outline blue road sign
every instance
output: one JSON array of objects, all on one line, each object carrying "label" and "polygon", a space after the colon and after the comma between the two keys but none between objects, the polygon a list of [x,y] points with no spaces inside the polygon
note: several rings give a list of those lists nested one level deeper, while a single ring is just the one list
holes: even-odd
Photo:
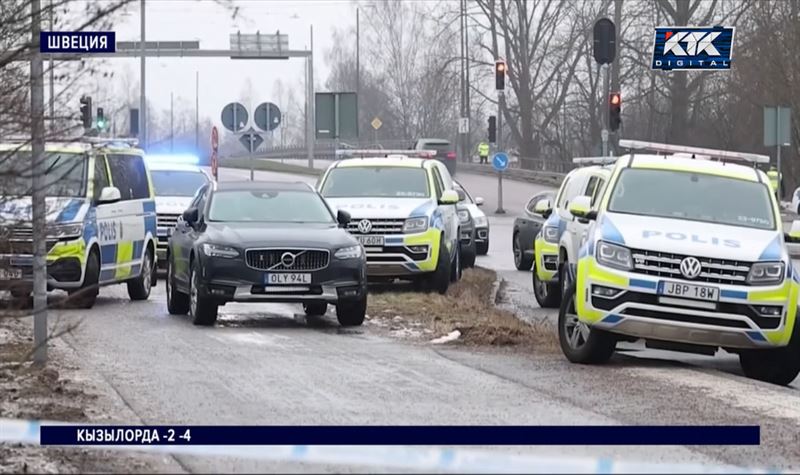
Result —
[{"label": "blue road sign", "polygon": [[493,168],[498,171],[503,171],[507,169],[509,165],[509,159],[508,155],[504,152],[498,152],[494,154],[492,161]]}]

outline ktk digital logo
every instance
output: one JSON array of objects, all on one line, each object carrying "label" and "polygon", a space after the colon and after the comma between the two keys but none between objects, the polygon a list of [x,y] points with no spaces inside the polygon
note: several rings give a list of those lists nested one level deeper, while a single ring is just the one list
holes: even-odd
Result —
[{"label": "ktk digital logo", "polygon": [[668,71],[675,70],[730,70],[734,33],[734,27],[717,27],[656,27],[654,43],[652,68]]}]

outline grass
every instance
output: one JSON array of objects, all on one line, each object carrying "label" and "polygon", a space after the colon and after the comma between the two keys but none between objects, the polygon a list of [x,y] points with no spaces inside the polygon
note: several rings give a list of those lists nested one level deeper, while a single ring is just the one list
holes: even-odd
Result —
[{"label": "grass", "polygon": [[434,293],[420,293],[407,291],[371,292],[369,297],[368,314],[373,318],[400,316],[407,321],[420,324],[424,328],[432,330],[434,336],[442,336],[456,330],[462,334],[458,341],[464,344],[498,346],[512,346],[517,345],[539,349],[555,349],[557,344],[554,327],[548,323],[530,324],[519,319],[511,312],[497,308],[491,300],[496,275],[494,271],[482,268],[466,269],[461,281],[451,286],[446,295]]},{"label": "grass", "polygon": [[[305,166],[283,163],[272,160],[253,158],[252,165],[255,170],[287,173],[300,174],[315,176],[321,175],[324,170],[309,168]],[[219,160],[219,166],[222,167],[245,169],[249,170],[251,166],[251,160],[248,158],[228,158]]]}]

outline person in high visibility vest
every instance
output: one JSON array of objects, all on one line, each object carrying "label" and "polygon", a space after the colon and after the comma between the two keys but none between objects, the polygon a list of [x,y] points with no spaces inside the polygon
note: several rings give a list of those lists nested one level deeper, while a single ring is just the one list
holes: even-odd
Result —
[{"label": "person in high visibility vest", "polygon": [[489,144],[485,142],[481,142],[478,146],[478,152],[480,159],[480,164],[488,164],[488,157],[490,149]]},{"label": "person in high visibility vest", "polygon": [[780,186],[781,178],[780,174],[774,166],[769,169],[767,173],[771,185],[777,197],[781,197]]}]

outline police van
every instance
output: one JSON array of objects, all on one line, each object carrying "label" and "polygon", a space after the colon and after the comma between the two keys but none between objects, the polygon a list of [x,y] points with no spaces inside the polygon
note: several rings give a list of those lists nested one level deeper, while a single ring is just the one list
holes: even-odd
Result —
[{"label": "police van", "polygon": [[437,160],[420,157],[433,157],[432,151],[390,150],[338,150],[336,158],[345,158],[330,165],[318,182],[318,190],[332,208],[343,210],[351,214],[352,219],[347,228],[365,248],[367,259],[367,274],[372,281],[401,279],[414,281],[421,289],[445,293],[450,283],[460,279],[461,273],[460,225],[457,210],[459,196],[445,164]]},{"label": "police van", "polygon": [[[48,143],[45,147],[46,236],[48,289],[64,289],[70,294],[69,304],[81,308],[90,308],[94,305],[100,285],[126,283],[131,300],[147,300],[154,281],[156,238],[156,217],[152,186],[142,151],[133,147],[133,142],[98,138],[65,143]],[[31,152],[30,144],[23,143],[0,143],[0,221],[0,288],[8,290],[16,297],[25,297],[32,291],[32,264],[33,258]]]},{"label": "police van", "polygon": [[592,208],[589,196],[573,198],[568,209],[574,217],[592,222],[581,245],[577,261],[570,265],[558,323],[560,346],[568,360],[578,363],[600,363],[610,358],[618,341],[644,339],[648,347],[713,355],[720,348],[738,354],[745,376],[778,384],[789,384],[800,373],[800,327],[796,322],[800,275],[793,267],[785,244],[779,206],[766,175],[754,165],[768,161],[768,156],[635,141],[620,140],[620,146],[631,151],[617,161],[597,210]]}]

